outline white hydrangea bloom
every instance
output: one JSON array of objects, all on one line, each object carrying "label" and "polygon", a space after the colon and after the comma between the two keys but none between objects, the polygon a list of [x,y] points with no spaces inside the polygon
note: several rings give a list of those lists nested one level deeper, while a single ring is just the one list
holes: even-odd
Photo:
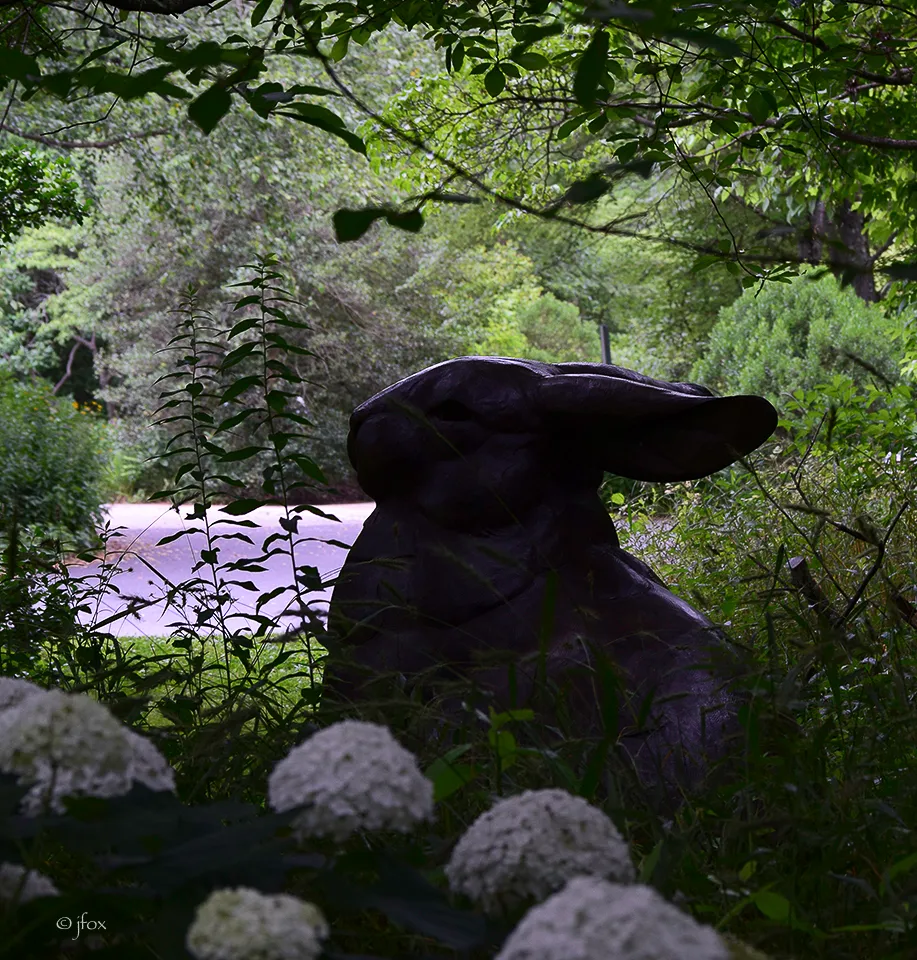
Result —
[{"label": "white hydrangea bloom", "polygon": [[50,879],[37,871],[27,871],[25,867],[10,863],[1,863],[0,868],[0,901],[15,901],[22,903],[41,897],[56,896],[59,892]]},{"label": "white hydrangea bloom", "polygon": [[716,931],[700,924],[668,902],[649,886],[611,883],[595,877],[579,877],[570,881],[563,890],[529,911],[506,941],[496,960],[730,960],[730,949]]},{"label": "white hydrangea bloom", "polygon": [[559,789],[530,790],[500,801],[476,820],[458,841],[445,872],[453,892],[464,894],[488,913],[496,913],[526,904],[532,900],[539,902],[563,887],[568,880],[580,875],[595,876],[621,882],[633,882],[635,874],[628,846],[613,823],[604,813],[581,798]]},{"label": "white hydrangea bloom", "polygon": [[268,800],[273,810],[282,812],[304,804],[309,805],[292,823],[298,837],[325,836],[341,841],[358,831],[391,830],[407,832],[419,822],[431,818],[433,813],[433,785],[422,773],[414,756],[397,742],[386,727],[361,721],[345,720],[320,731],[295,748],[275,766],[268,780]]},{"label": "white hydrangea bloom", "polygon": [[0,712],[0,771],[19,775],[20,783],[31,788],[23,800],[23,810],[28,815],[36,815],[48,809],[56,813],[64,812],[63,797],[74,796],[112,797],[127,793],[135,781],[155,790],[174,790],[174,773],[154,745],[123,725],[102,705],[89,697],[52,690],[22,700],[19,704]]},{"label": "white hydrangea bloom", "polygon": [[139,783],[154,791],[170,790],[175,791],[174,770],[153,742],[126,727],[121,727],[131,751],[131,765],[130,778],[132,782]]},{"label": "white hydrangea bloom", "polygon": [[321,954],[323,941],[330,931],[324,917],[316,905],[286,894],[266,895],[254,889],[242,887],[215,891],[197,910],[195,918],[188,931],[186,942],[189,952],[198,960],[313,960]]},{"label": "white hydrangea bloom", "polygon": [[46,692],[44,689],[24,679],[1,676],[0,681],[0,711],[17,705],[28,697]]}]

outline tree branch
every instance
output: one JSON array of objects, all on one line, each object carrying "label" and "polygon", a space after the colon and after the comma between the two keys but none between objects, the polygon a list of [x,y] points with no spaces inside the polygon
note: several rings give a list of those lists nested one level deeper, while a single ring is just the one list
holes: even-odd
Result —
[{"label": "tree branch", "polygon": [[[887,75],[879,74],[853,67],[850,71],[856,76],[880,85],[911,85],[914,81],[914,73],[911,67],[902,67]],[[820,37],[808,34],[782,19],[773,18],[766,22],[781,28],[795,38],[812,45],[818,49],[826,52],[830,49],[826,41]]]},{"label": "tree branch", "polygon": [[[210,5],[214,0],[106,0],[105,5],[115,9],[132,12],[144,12],[163,15],[178,15],[193,9]],[[0,9],[18,5],[22,0],[0,0]]]},{"label": "tree branch", "polygon": [[0,123],[0,131],[6,132],[20,138],[40,143],[46,146],[62,149],[105,149],[125,142],[139,140],[168,134],[171,130],[165,129],[158,129],[137,133],[125,134],[99,141],[67,141],[19,130],[8,124]]},{"label": "tree branch", "polygon": [[910,151],[917,150],[917,139],[902,139],[860,134],[832,127],[827,127],[827,132],[846,142],[854,143],[881,149]]},{"label": "tree branch", "polygon": [[81,345],[80,338],[77,338],[70,349],[64,373],[60,379],[52,389],[52,394],[56,396],[63,385],[70,379],[72,372],[72,368],[75,356]]}]

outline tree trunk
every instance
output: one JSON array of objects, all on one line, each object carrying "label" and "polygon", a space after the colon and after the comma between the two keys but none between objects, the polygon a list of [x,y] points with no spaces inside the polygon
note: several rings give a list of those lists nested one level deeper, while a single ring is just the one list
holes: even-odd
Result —
[{"label": "tree trunk", "polygon": [[824,202],[819,200],[808,218],[808,226],[799,243],[799,255],[801,259],[817,266],[822,261],[823,247],[823,239],[826,234],[826,212]]},{"label": "tree trunk", "polygon": [[799,240],[798,251],[801,260],[814,265],[822,264],[826,261],[836,276],[848,275],[854,291],[863,301],[876,302],[879,298],[875,282],[874,269],[875,257],[870,253],[863,214],[852,210],[850,200],[845,200],[836,208],[831,219],[827,215],[825,203],[819,200],[809,217],[806,227]]},{"label": "tree trunk", "polygon": [[866,302],[876,302],[878,298],[873,270],[874,261],[870,254],[863,216],[859,211],[852,210],[850,202],[845,200],[834,214],[833,222],[835,243],[829,253],[829,257],[833,265],[843,271],[852,271],[852,286],[858,296]]}]

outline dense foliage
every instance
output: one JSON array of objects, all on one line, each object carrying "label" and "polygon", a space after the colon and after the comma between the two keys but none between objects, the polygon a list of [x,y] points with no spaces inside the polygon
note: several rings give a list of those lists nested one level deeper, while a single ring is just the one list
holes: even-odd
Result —
[{"label": "dense foliage", "polygon": [[[94,7],[0,3],[0,374],[0,955],[174,957],[295,949],[304,957],[516,957],[550,927],[572,937],[568,899],[485,917],[491,903],[546,896],[599,860],[615,867],[585,881],[581,918],[605,958],[623,921],[635,924],[643,952],[664,950],[669,921],[722,957],[721,931],[735,960],[821,960],[911,960],[917,941],[917,759],[914,755],[917,573],[913,171],[916,17],[906,4],[725,0],[685,6],[659,0],[622,4],[333,3],[122,0]],[[599,360],[599,324],[609,327],[613,361],[663,378],[696,378],[723,391],[767,392],[780,405],[781,427],[766,448],[732,470],[700,482],[649,487],[609,480],[604,492],[623,542],[748,652],[737,755],[676,810],[662,810],[615,748],[617,705],[604,702],[608,740],[549,730],[532,710],[469,715],[456,724],[394,692],[384,706],[406,755],[379,729],[349,746],[320,704],[325,634],[318,600],[330,582],[301,556],[322,500],[355,498],[344,444],[351,408],[387,384],[441,358],[477,351],[549,360]],[[151,591],[167,606],[168,638],[119,637],[127,611],[108,613],[114,575],[138,558],[107,529],[101,550],[74,558],[55,538],[90,528],[101,497],[141,491],[182,503],[183,532],[196,561],[182,583],[148,563]],[[23,793],[45,783],[40,745],[57,751],[56,816],[24,816]],[[49,701],[17,712],[11,677],[92,697]],[[254,542],[263,505],[276,504],[278,530]],[[265,594],[249,578],[272,563],[284,580]],[[270,928],[296,932],[295,939],[256,941]],[[72,722],[50,743],[56,709]],[[97,924],[63,933],[60,918]],[[233,591],[252,600],[241,615]]]},{"label": "dense foliage", "polygon": [[85,208],[78,198],[79,185],[71,165],[66,160],[49,158],[34,150],[14,148],[0,151],[0,244],[4,244],[26,228],[40,225],[49,219],[59,217],[82,218]]},{"label": "dense foliage", "polygon": [[721,309],[702,356],[692,369],[692,378],[726,392],[761,393],[782,404],[796,389],[807,391],[831,379],[835,372],[845,372],[858,382],[873,382],[890,386],[898,379],[902,356],[901,342],[895,342],[902,325],[888,317],[877,306],[863,302],[850,290],[840,290],[831,277],[817,282],[803,276],[787,285],[777,284],[758,290],[748,290],[730,306]]},{"label": "dense foliage", "polygon": [[[245,19],[222,10],[224,29],[206,40],[195,29],[199,4],[188,0],[119,0],[101,22],[51,6],[44,30],[22,34],[28,4],[12,4],[4,38],[9,48],[0,75],[24,97],[57,98],[69,111],[79,102],[83,120],[111,94],[127,104],[151,96],[186,109],[188,118],[208,135],[239,108],[251,111],[273,129],[299,124],[337,139],[378,167],[395,156],[412,164],[415,173],[396,177],[385,197],[341,210],[335,222],[339,237],[353,239],[379,219],[411,232],[421,228],[426,203],[495,199],[509,211],[569,222],[607,234],[653,236],[729,262],[750,286],[762,274],[799,262],[824,262],[853,282],[866,300],[876,298],[875,270],[890,253],[908,251],[913,150],[908,119],[913,115],[915,19],[910,11],[873,0],[853,6],[824,2],[797,6],[789,0],[728,0],[687,8],[662,0],[609,8],[522,1],[481,11],[475,4],[442,5],[415,0],[398,4],[258,3]],[[591,217],[592,203],[612,192],[626,170],[666,172],[711,204],[716,226],[704,243],[684,235],[675,219],[653,229],[628,217]],[[373,42],[403,28],[425,37],[428,60],[387,109],[373,107],[374,91],[354,83],[348,65],[378,51]],[[132,142],[163,135],[163,128],[131,125],[112,134],[109,113],[101,108],[93,118],[108,138],[96,141],[62,141],[45,135],[48,145]],[[736,231],[728,199],[751,211],[760,223],[757,237]],[[290,64],[315,63],[318,75],[306,79]],[[19,128],[15,115],[4,127],[41,141],[43,135]],[[401,205],[393,185],[422,197]],[[891,276],[908,277],[910,267],[885,264]],[[162,14],[182,14],[166,28]],[[369,119],[361,137],[353,127]]]},{"label": "dense foliage", "polygon": [[39,528],[45,535],[66,534],[91,537],[98,514],[103,457],[100,425],[95,410],[53,396],[44,384],[18,384],[6,378],[0,380],[0,523],[5,541],[15,541],[20,528]]}]

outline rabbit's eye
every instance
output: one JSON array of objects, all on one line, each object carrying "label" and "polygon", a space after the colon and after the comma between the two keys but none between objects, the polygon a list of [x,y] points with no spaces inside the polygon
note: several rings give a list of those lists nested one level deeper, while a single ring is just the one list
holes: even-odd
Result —
[{"label": "rabbit's eye", "polygon": [[458,400],[451,398],[439,404],[430,411],[431,416],[444,421],[467,421],[473,419],[472,411]]}]

